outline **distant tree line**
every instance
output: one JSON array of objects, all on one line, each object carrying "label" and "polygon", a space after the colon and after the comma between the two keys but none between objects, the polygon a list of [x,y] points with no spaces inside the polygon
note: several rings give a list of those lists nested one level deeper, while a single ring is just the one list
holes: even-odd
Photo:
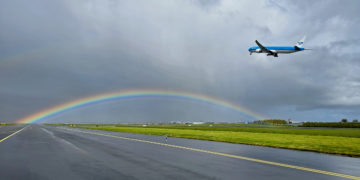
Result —
[{"label": "distant tree line", "polygon": [[[340,121],[343,123],[347,123],[349,121],[345,118],[344,118]],[[358,121],[359,120],[355,119],[351,122],[356,123],[358,123]]]},{"label": "distant tree line", "polygon": [[286,120],[276,119],[270,119],[266,120],[261,120],[253,121],[254,124],[273,124],[280,125],[287,124],[287,121]]},{"label": "distant tree line", "polygon": [[360,123],[357,122],[357,120],[352,122],[348,122],[343,120],[340,122],[305,122],[300,126],[305,127],[323,127],[340,128],[360,128]]}]

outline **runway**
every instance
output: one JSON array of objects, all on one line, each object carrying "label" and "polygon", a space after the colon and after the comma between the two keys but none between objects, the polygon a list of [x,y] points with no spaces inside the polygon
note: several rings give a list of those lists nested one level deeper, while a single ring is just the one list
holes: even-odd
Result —
[{"label": "runway", "polygon": [[38,125],[30,125],[26,126],[0,126],[0,167],[0,173],[1,179],[158,179],[277,179],[360,179],[360,158],[355,158],[309,152],[236,144],[176,138],[170,138],[166,141],[165,137],[146,135],[90,130]]}]

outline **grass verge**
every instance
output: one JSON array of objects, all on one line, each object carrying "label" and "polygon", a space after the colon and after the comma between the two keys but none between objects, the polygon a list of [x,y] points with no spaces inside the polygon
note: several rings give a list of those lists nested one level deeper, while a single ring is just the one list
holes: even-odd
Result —
[{"label": "grass verge", "polygon": [[189,127],[183,126],[149,126],[151,129],[151,127],[155,128],[174,129],[189,129],[193,130],[214,131],[222,131],[243,132],[265,133],[284,134],[304,135],[325,136],[329,136],[350,137],[355,137],[360,138],[360,130],[349,130],[327,129],[301,129],[295,128],[273,127],[268,128],[264,127],[212,127],[206,126],[208,127],[194,126]]},{"label": "grass verge", "polygon": [[169,128],[129,127],[102,126],[94,127],[83,126],[78,128],[123,132],[144,134],[157,135],[167,135],[171,137],[176,137],[224,142],[255,145],[301,150],[343,155],[360,157],[360,138],[354,137],[328,136],[303,134],[296,134],[253,132],[227,131],[216,131],[192,129],[181,129]]}]

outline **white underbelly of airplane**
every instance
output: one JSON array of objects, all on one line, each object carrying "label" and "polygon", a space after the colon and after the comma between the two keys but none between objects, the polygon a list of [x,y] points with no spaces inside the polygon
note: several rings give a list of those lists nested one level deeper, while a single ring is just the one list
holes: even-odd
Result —
[{"label": "white underbelly of airplane", "polygon": [[274,52],[284,54],[290,53],[294,53],[296,51],[292,50],[277,50]]}]

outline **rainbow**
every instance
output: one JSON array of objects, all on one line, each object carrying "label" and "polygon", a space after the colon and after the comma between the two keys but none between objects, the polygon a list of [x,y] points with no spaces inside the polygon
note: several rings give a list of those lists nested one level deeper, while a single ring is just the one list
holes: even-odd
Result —
[{"label": "rainbow", "polygon": [[205,95],[187,92],[177,91],[151,90],[127,90],[129,91],[124,91],[105,93],[77,99],[61,104],[46,109],[30,115],[16,121],[18,123],[35,123],[69,111],[96,104],[126,99],[137,98],[154,97],[175,98],[188,100],[197,101],[204,103],[216,105],[228,108],[239,112],[249,117],[257,119],[265,119],[263,116],[248,109],[242,106],[231,103],[221,99]]}]

